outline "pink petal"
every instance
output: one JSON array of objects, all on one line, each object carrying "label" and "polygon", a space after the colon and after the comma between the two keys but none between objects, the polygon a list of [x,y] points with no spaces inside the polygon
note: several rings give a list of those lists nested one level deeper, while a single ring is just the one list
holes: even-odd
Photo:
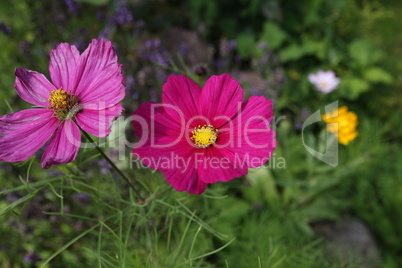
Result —
[{"label": "pink petal", "polygon": [[49,109],[28,109],[12,114],[10,114],[0,117],[0,138],[0,161],[15,162],[23,161],[27,159],[42,147],[50,138],[56,129],[59,120],[52,116],[53,111]]},{"label": "pink petal", "polygon": [[50,142],[44,152],[42,158],[41,162],[43,168],[48,168],[54,165],[69,163],[75,159],[79,149],[81,142],[80,130],[75,123],[71,120],[65,120],[60,124]]},{"label": "pink petal", "polygon": [[168,113],[172,115],[172,117],[180,116],[184,117],[188,121],[194,116],[199,115],[198,108],[199,98],[201,91],[200,87],[192,80],[183,75],[170,75],[167,80],[167,81],[163,86],[162,103],[176,107],[177,111],[172,110],[174,109],[169,109]]},{"label": "pink petal", "polygon": [[82,104],[90,104],[87,109],[93,109],[100,110],[95,104],[102,102],[103,107],[109,107],[115,105],[124,98],[125,92],[125,87],[123,84],[123,76],[121,66],[119,63],[115,52],[110,41],[105,41],[101,39],[96,40],[94,39],[78,60],[76,78],[75,94],[79,97]]},{"label": "pink petal", "polygon": [[308,77],[309,82],[313,84],[316,84],[317,82],[317,75],[315,74],[309,74]]},{"label": "pink petal", "polygon": [[169,115],[166,110],[169,109],[160,104],[149,102],[141,105],[139,109],[134,112],[134,119],[133,123],[136,134],[140,139],[139,143],[134,146],[133,153],[134,158],[132,164],[138,165],[138,168],[145,166],[164,172],[165,176],[170,184],[178,191],[187,191],[194,194],[201,194],[205,189],[207,184],[199,180],[194,169],[194,149],[187,141],[183,131],[184,126]]},{"label": "pink petal", "polygon": [[112,124],[115,119],[121,115],[121,112],[125,109],[119,104],[111,107],[100,111],[84,109],[75,116],[75,118],[78,124],[85,132],[89,133],[98,137],[107,137],[110,133]]},{"label": "pink petal", "polygon": [[276,147],[275,135],[275,131],[271,130],[269,125],[273,116],[272,105],[271,101],[261,96],[251,96],[247,102],[243,104],[241,112],[232,122],[228,123],[221,128],[218,136],[219,140],[217,144],[232,152],[235,157],[241,162],[243,162],[249,167],[257,167],[262,165],[270,158],[273,151]]},{"label": "pink petal", "polygon": [[208,79],[203,88],[201,94],[199,104],[199,109],[202,115],[211,120],[212,124],[215,128],[218,128],[234,116],[239,110],[243,101],[243,96],[244,92],[239,83],[228,74],[224,74],[219,76],[212,76]]},{"label": "pink petal", "polygon": [[58,89],[61,88],[67,92],[74,90],[76,77],[76,70],[78,59],[80,54],[76,47],[70,45],[66,43],[61,43],[55,48],[51,50],[50,56],[50,60],[49,69],[51,78],[53,83]]},{"label": "pink petal", "polygon": [[212,146],[204,149],[200,149],[198,153],[201,154],[197,157],[196,166],[198,176],[200,180],[206,183],[214,183],[218,181],[229,181],[237,177],[240,177],[248,173],[247,166],[239,162],[237,158],[229,151],[223,148],[217,148]]},{"label": "pink petal", "polygon": [[[193,194],[199,194],[203,192],[207,184],[198,179],[197,173],[194,167],[194,149],[185,142],[180,142],[174,145],[166,147],[158,148],[150,144],[145,145],[134,148],[133,153],[134,159],[132,160],[132,164],[136,165],[140,168],[146,166],[156,170],[164,172],[164,174],[169,184],[170,184],[178,191],[187,191]],[[156,139],[157,145],[166,144],[172,140],[167,139],[165,142],[162,137],[161,139]]]},{"label": "pink petal", "polygon": [[172,154],[181,155],[186,155],[194,149],[186,142],[184,135],[181,132],[182,128],[179,123],[172,119],[169,114],[165,111],[164,106],[153,102],[142,103],[139,109],[134,112],[133,117],[133,124],[135,133],[141,139],[134,145],[133,154],[134,156],[140,159],[145,159],[144,164],[156,170],[164,170],[159,164],[162,158],[169,158]]},{"label": "pink petal", "polygon": [[198,178],[197,171],[193,168],[195,167],[191,167],[187,169],[176,169],[168,170],[163,173],[166,178],[168,183],[173,186],[176,191],[186,191],[191,194],[200,194],[204,192],[206,188],[207,184]]},{"label": "pink petal", "polygon": [[174,110],[170,113],[166,112],[173,108],[164,104],[162,104],[151,102],[140,104],[140,108],[133,113],[133,123],[135,134],[141,139],[140,143],[144,144],[157,143],[156,139],[166,139],[158,142],[168,142],[167,138],[172,142],[178,141],[183,139],[185,134],[184,130],[186,125],[184,118],[180,118],[180,116],[172,117]]},{"label": "pink petal", "polygon": [[34,71],[28,70],[24,68],[16,68],[15,73],[16,77],[14,86],[17,92],[22,99],[32,104],[43,107],[49,107],[50,103],[48,102],[49,94],[52,90],[56,89],[55,86],[50,83],[44,75]]}]

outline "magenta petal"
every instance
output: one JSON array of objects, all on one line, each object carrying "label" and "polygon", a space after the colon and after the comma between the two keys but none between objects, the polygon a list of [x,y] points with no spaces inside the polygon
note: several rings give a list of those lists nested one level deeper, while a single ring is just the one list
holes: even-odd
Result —
[{"label": "magenta petal", "polygon": [[211,124],[217,129],[231,118],[236,115],[242,105],[244,92],[239,83],[227,74],[217,76],[211,76],[207,81],[202,89],[199,104],[199,109],[202,115],[211,120]]},{"label": "magenta petal", "polygon": [[191,155],[194,149],[187,142],[182,132],[182,128],[180,124],[170,117],[168,113],[164,109],[163,105],[151,102],[148,102],[141,105],[139,109],[134,112],[133,117],[133,122],[135,133],[141,139],[134,145],[133,154],[134,156],[142,160],[144,164],[154,169],[162,171],[173,168],[171,164],[167,169],[160,164],[163,158],[173,162],[175,156],[182,157]]},{"label": "magenta petal", "polygon": [[[177,191],[186,191],[192,194],[201,194],[205,189],[207,184],[198,179],[197,173],[194,167],[194,157],[193,148],[186,143],[182,142],[173,146],[158,148],[150,145],[146,145],[134,148],[133,152],[134,160],[132,160],[132,164],[137,164],[139,169],[144,166],[144,165],[156,170],[163,171],[168,183],[172,185]],[[158,139],[159,145],[166,142]]]},{"label": "magenta petal", "polygon": [[180,191],[186,191],[191,194],[200,194],[204,192],[208,184],[204,182],[198,178],[197,172],[194,167],[190,167],[186,169],[174,169],[165,171],[164,174],[169,184],[173,186],[175,190]]},{"label": "magenta petal", "polygon": [[191,119],[194,116],[199,115],[198,108],[199,98],[201,91],[200,87],[192,80],[183,75],[172,75],[168,77],[167,82],[163,86],[162,103],[176,107],[176,112],[174,108],[172,108],[166,111],[174,117],[183,117],[187,120]]},{"label": "magenta petal", "polygon": [[218,181],[229,181],[237,177],[240,177],[247,174],[248,170],[246,165],[239,163],[232,153],[226,149],[211,147],[199,151],[200,154],[197,158],[196,167],[198,174],[200,180],[206,183],[214,183]]},{"label": "magenta petal", "polygon": [[66,43],[61,43],[55,48],[51,50],[50,56],[50,60],[49,69],[51,78],[53,83],[57,88],[57,89],[61,88],[68,92],[74,89],[75,85],[76,68],[78,59],[80,54],[76,47],[70,45]]},{"label": "magenta petal", "polygon": [[115,52],[110,41],[105,41],[101,39],[95,40],[95,38],[92,42],[79,58],[77,68],[75,94],[79,97],[82,104],[89,104],[87,109],[93,109],[100,110],[100,108],[95,107],[100,101],[103,107],[109,107],[115,105],[124,98],[125,92],[125,87],[123,84],[123,77],[121,65],[119,63]]},{"label": "magenta petal", "polygon": [[22,99],[32,104],[43,107],[49,107],[50,105],[48,101],[49,94],[52,90],[56,89],[54,85],[50,83],[44,75],[34,71],[28,70],[24,68],[16,68],[15,71],[16,78],[15,81],[14,86],[17,92]]},{"label": "magenta petal", "polygon": [[28,109],[12,114],[10,114],[0,117],[0,138],[0,161],[15,162],[24,161],[41,148],[50,138],[57,127],[58,121],[55,117],[52,116],[53,111],[48,109]]},{"label": "magenta petal", "polygon": [[121,112],[125,109],[119,104],[111,107],[100,111],[95,110],[91,110],[85,109],[83,110],[75,116],[77,123],[85,132],[89,133],[98,137],[107,137],[110,133],[112,124],[115,119],[121,115]]},{"label": "magenta petal", "polygon": [[54,165],[69,163],[75,159],[79,149],[81,142],[80,130],[75,123],[71,120],[64,120],[60,125],[55,132],[54,136],[53,136],[43,154],[41,162],[43,168],[48,168]]},{"label": "magenta petal", "polygon": [[[173,112],[169,114],[167,111],[171,109],[171,107],[166,105],[152,102],[148,102],[140,105],[139,109],[136,110],[133,114],[133,124],[135,133],[141,140],[140,144],[148,144],[152,142],[154,144],[159,144],[155,139],[161,138],[170,139],[174,142],[178,142],[184,138],[184,134],[183,130],[185,127],[185,123],[184,118],[176,117],[172,117]],[[159,142],[163,142],[167,140],[162,140]]]},{"label": "magenta petal", "polygon": [[270,124],[273,114],[271,101],[261,96],[251,96],[248,101],[243,104],[242,109],[238,116],[232,120],[232,124],[228,123],[221,128],[220,139],[220,144],[227,144],[226,149],[231,151],[238,160],[244,163],[249,167],[254,168],[262,165],[270,158],[272,153],[276,147],[275,132],[270,128]]}]

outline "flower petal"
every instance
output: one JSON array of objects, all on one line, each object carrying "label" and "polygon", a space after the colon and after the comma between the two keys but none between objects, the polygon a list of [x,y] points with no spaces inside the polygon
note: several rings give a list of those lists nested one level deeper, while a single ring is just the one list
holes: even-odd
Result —
[{"label": "flower petal", "polygon": [[191,194],[200,194],[204,192],[208,184],[198,178],[197,171],[192,166],[186,169],[173,169],[165,171],[164,174],[169,184],[173,186],[176,191],[186,191]]},{"label": "flower petal", "polygon": [[78,124],[85,132],[89,133],[98,137],[107,137],[110,133],[112,124],[115,119],[121,115],[121,112],[125,109],[119,104],[111,107],[100,111],[94,110],[84,109],[75,116],[75,118]]},{"label": "flower petal", "polygon": [[237,177],[240,177],[248,173],[247,166],[240,161],[228,150],[221,148],[216,148],[212,146],[211,147],[204,149],[199,150],[199,155],[196,162],[196,167],[198,174],[200,180],[206,183],[214,183],[218,181],[229,181]]},{"label": "flower petal", "polygon": [[219,145],[232,152],[239,162],[244,162],[249,167],[257,167],[262,165],[270,158],[273,151],[276,148],[275,133],[269,126],[273,115],[272,106],[272,102],[261,96],[251,96],[248,101],[243,104],[241,111],[238,116],[229,122],[220,129],[218,146]]},{"label": "flower petal", "polygon": [[317,84],[318,82],[317,74],[309,74],[308,77],[309,82],[313,84]]},{"label": "flower petal", "polygon": [[188,121],[193,117],[199,114],[198,109],[199,99],[201,92],[200,87],[191,79],[183,75],[172,75],[168,77],[167,82],[163,85],[162,102],[164,104],[170,105],[177,108],[177,112],[172,109],[168,109],[168,113],[174,117],[179,115],[184,117]]},{"label": "flower petal", "polygon": [[40,73],[22,68],[16,68],[15,71],[16,78],[15,81],[14,86],[19,96],[24,100],[32,104],[43,107],[49,107],[50,103],[48,102],[49,94],[52,90],[56,89],[54,85],[50,83],[44,75]]},{"label": "flower petal", "polygon": [[0,161],[15,162],[23,161],[27,159],[42,147],[50,138],[56,129],[59,120],[52,116],[53,111],[49,109],[28,109],[12,114],[10,114],[0,117],[0,143]]},{"label": "flower petal", "polygon": [[[164,174],[169,184],[170,184],[178,191],[186,191],[192,194],[199,194],[203,192],[207,184],[198,179],[197,173],[194,167],[194,149],[185,142],[180,142],[170,146],[158,148],[151,144],[144,145],[134,148],[133,153],[134,159],[131,163],[136,163],[138,168],[144,167],[144,165],[156,170],[164,172]],[[158,145],[168,144],[173,141],[168,139],[164,142],[163,138],[155,140]]]},{"label": "flower petal", "polygon": [[75,159],[79,149],[81,142],[80,130],[75,123],[71,120],[64,120],[60,125],[55,132],[54,136],[53,136],[43,154],[41,162],[43,168],[48,168],[54,165],[69,163]]},{"label": "flower petal", "polygon": [[[101,39],[96,40],[94,39],[78,60],[76,76],[75,95],[79,96],[81,104],[95,104],[101,101],[105,107],[113,106],[123,99],[125,94],[125,87],[123,83],[123,76],[121,66],[119,63],[115,52],[110,41],[105,41]],[[93,109],[92,105],[87,109]],[[100,110],[98,107],[94,109]]]},{"label": "flower petal", "polygon": [[194,148],[190,146],[183,134],[184,123],[178,122],[168,114],[166,110],[171,106],[166,107],[162,104],[149,102],[141,105],[139,109],[134,112],[133,124],[136,135],[141,139],[134,147],[133,152],[134,159],[132,163],[136,163],[138,168],[144,167],[144,165],[156,170],[162,171],[170,184],[178,191],[188,191],[189,193],[198,194],[202,193],[206,187],[206,183],[198,180],[196,171],[194,169]]},{"label": "flower petal", "polygon": [[58,89],[61,88],[67,92],[74,89],[76,77],[76,72],[77,64],[80,54],[76,47],[72,46],[67,43],[61,43],[55,48],[51,50],[50,57],[49,71],[53,83]]},{"label": "flower petal", "polygon": [[152,102],[148,102],[140,105],[140,107],[133,114],[133,123],[135,134],[141,139],[139,144],[158,144],[157,138],[159,141],[159,145],[167,144],[163,142],[173,143],[181,141],[184,138],[185,120],[178,115],[176,117],[172,116],[175,109],[170,113],[167,112],[172,108],[168,105]]},{"label": "flower petal", "polygon": [[243,101],[244,92],[239,83],[227,74],[216,76],[211,76],[207,81],[202,89],[199,104],[199,109],[202,115],[211,120],[211,124],[216,128],[218,128],[234,116],[239,110]]}]

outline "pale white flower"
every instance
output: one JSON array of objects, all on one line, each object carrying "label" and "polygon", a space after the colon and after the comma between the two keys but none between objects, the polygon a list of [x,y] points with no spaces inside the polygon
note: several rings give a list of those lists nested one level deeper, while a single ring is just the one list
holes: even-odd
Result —
[{"label": "pale white flower", "polygon": [[308,79],[311,83],[315,85],[316,89],[326,94],[336,89],[340,82],[340,79],[336,77],[335,73],[333,71],[329,70],[330,71],[325,71],[319,70],[317,73],[309,74]]}]

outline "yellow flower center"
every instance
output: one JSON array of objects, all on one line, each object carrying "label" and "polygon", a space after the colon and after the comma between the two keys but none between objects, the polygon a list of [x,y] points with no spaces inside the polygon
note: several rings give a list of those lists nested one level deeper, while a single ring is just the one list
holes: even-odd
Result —
[{"label": "yellow flower center", "polygon": [[319,84],[320,88],[325,88],[327,85],[327,83],[325,82],[320,82]]},{"label": "yellow flower center", "polygon": [[191,140],[193,140],[196,145],[201,148],[206,148],[215,143],[217,139],[218,135],[218,130],[213,127],[212,125],[208,125],[200,126],[200,125],[197,127],[193,129],[192,134]]},{"label": "yellow flower center", "polygon": [[49,93],[49,97],[48,101],[50,102],[51,108],[54,112],[53,115],[61,120],[70,119],[72,119],[76,113],[78,113],[82,108],[82,107],[78,105],[78,98],[74,95],[72,94],[68,94],[67,92],[60,88],[61,89],[53,90]]}]

